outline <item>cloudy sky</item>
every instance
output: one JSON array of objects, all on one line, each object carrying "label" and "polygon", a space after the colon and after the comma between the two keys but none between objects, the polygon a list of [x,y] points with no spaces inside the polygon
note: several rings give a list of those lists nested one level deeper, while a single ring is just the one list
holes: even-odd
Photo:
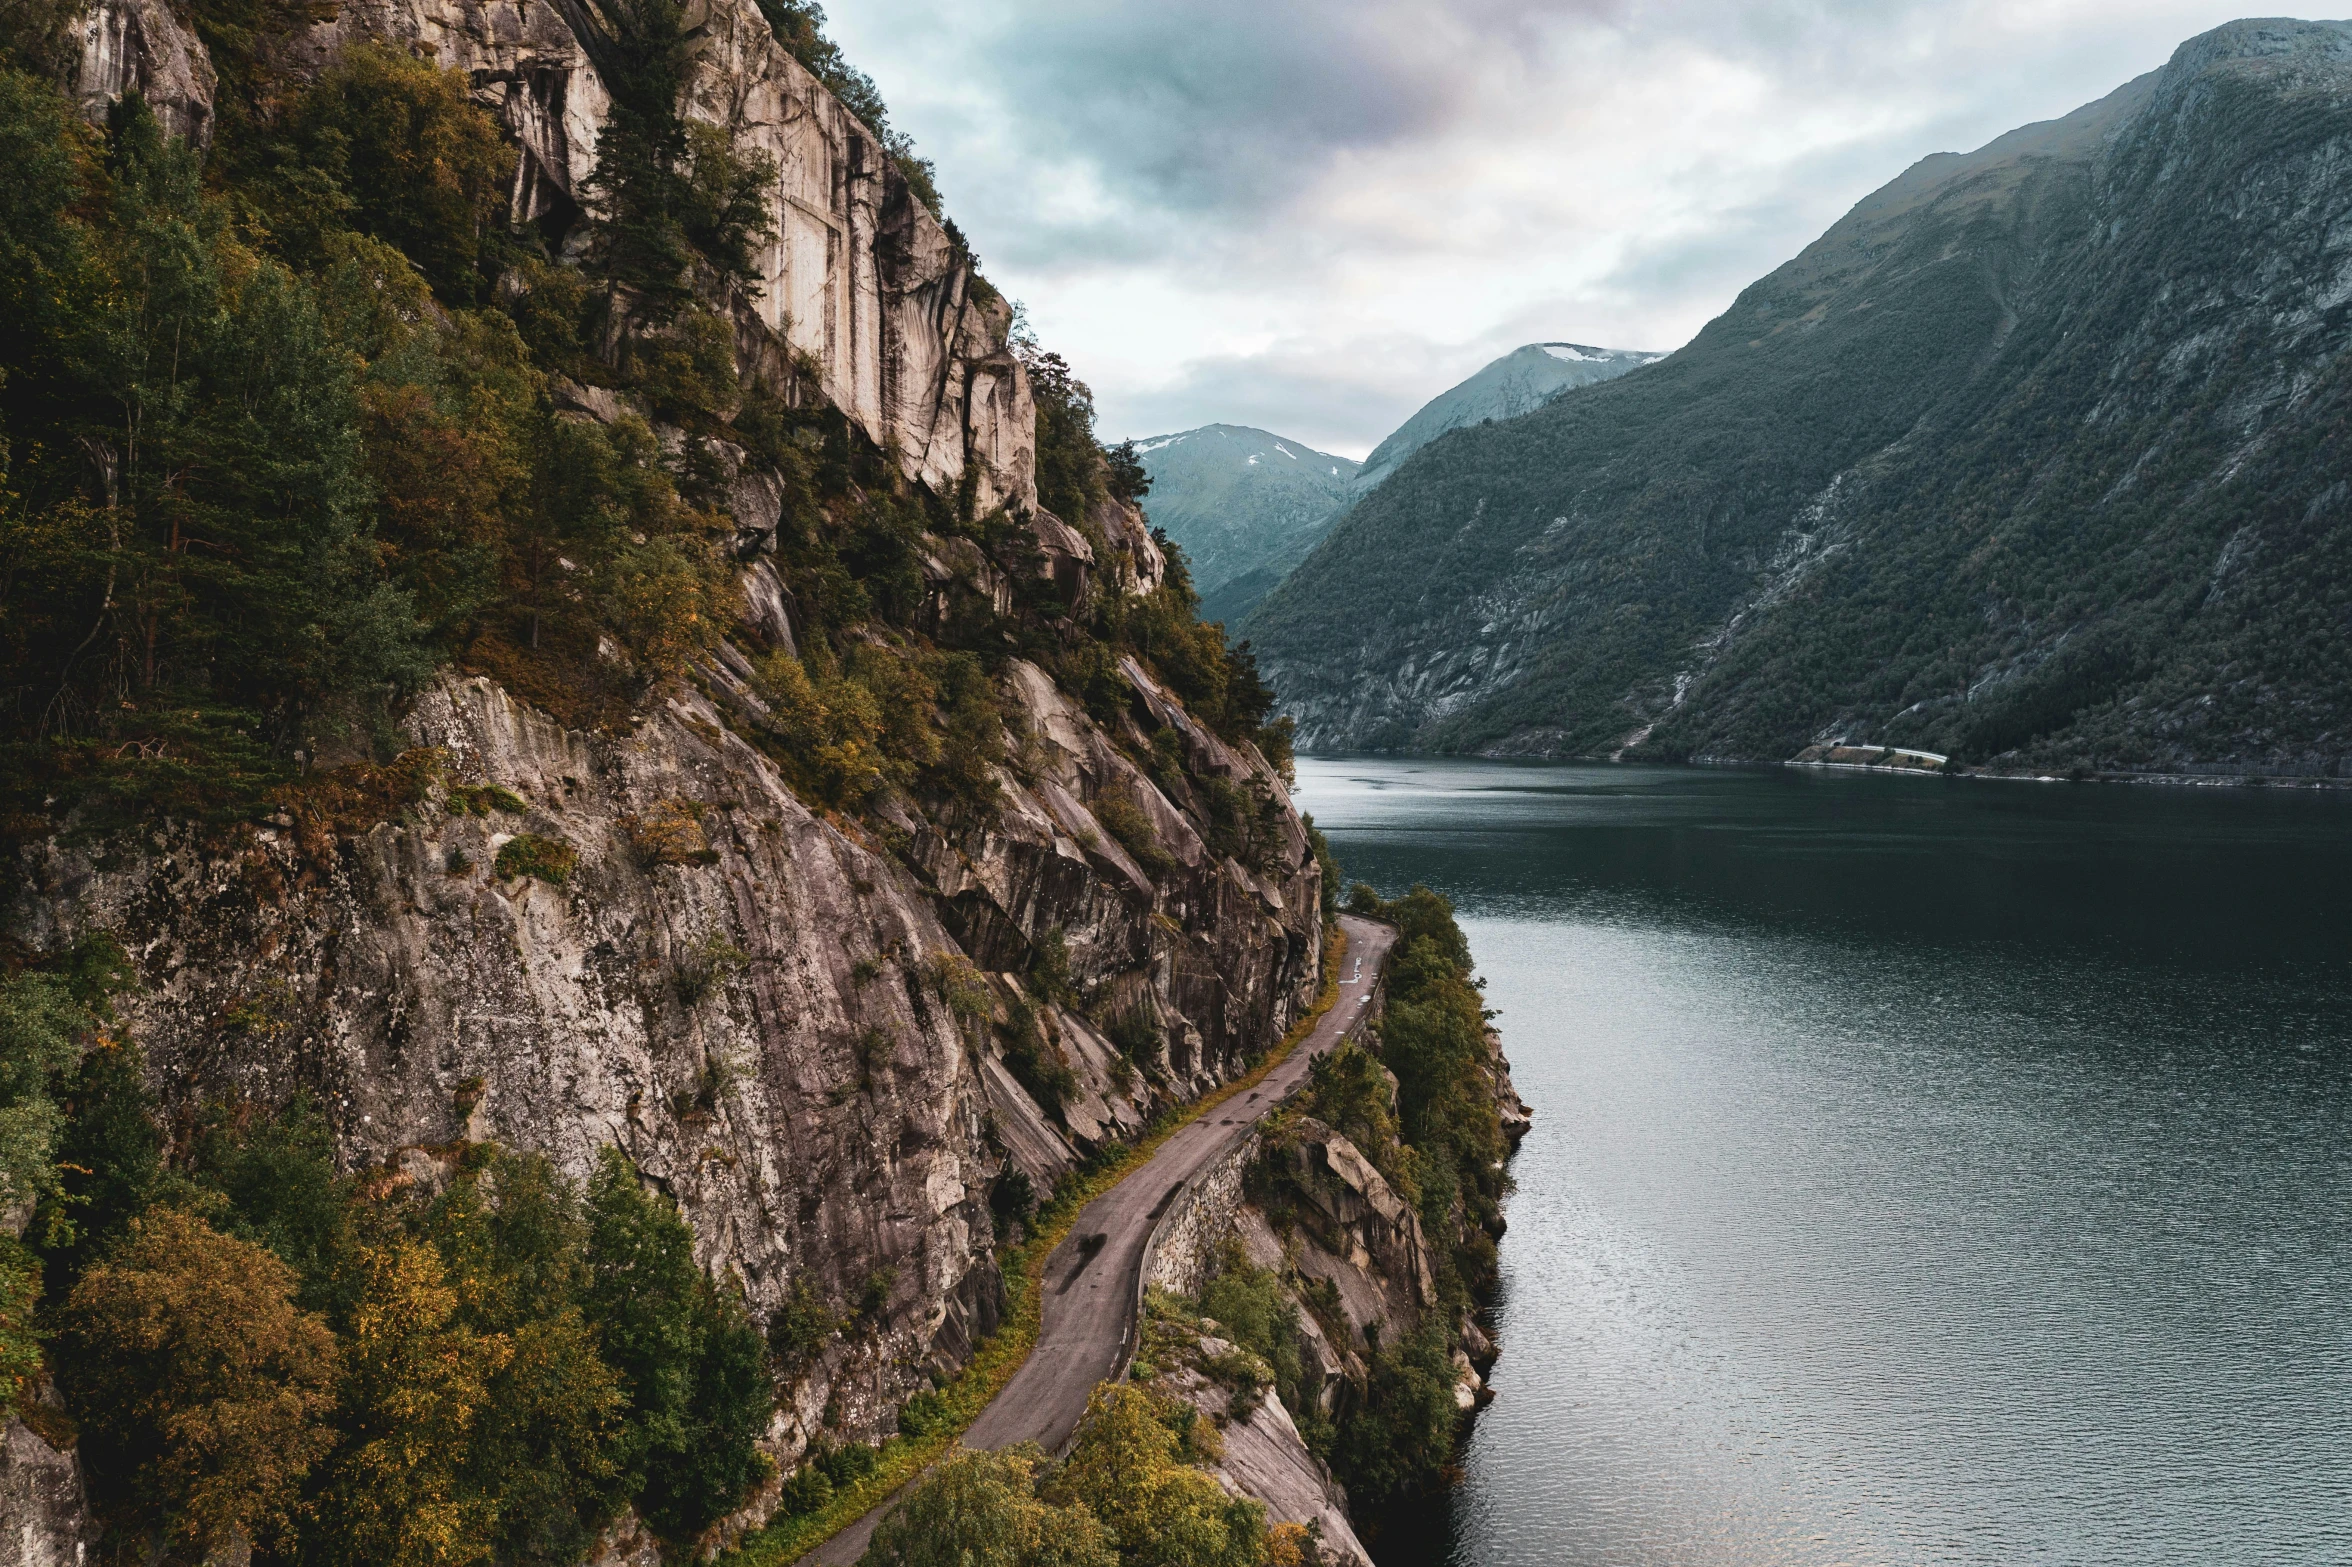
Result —
[{"label": "cloudy sky", "polygon": [[1750,282],[1794,254],[1859,198],[1928,152],[1970,149],[2017,125],[2062,114],[2161,64],[2180,40],[2246,11],[2223,0],[1024,0],[830,0],[831,33],[881,88],[896,122],[937,165],[944,198],[994,279],[1094,387],[1106,440],[1236,421],[1359,457],[1422,402],[1509,347],[1544,338],[1647,350],[1678,347]]}]

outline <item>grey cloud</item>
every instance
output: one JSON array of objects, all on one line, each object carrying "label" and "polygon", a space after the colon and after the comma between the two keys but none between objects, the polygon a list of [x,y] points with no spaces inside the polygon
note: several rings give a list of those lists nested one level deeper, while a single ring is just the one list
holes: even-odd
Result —
[{"label": "grey cloud", "polygon": [[[1426,399],[1497,353],[1539,337],[1668,349],[1919,155],[1972,147],[2024,121],[2062,114],[2158,63],[2189,34],[2227,18],[2221,0],[1801,0],[882,0],[835,0],[835,30],[939,165],[948,201],[1001,284],[1051,317],[1053,300],[1083,290],[1088,313],[1054,342],[1086,373],[1090,359],[1123,368],[1093,378],[1108,435],[1147,434],[1223,419],[1259,424],[1336,451],[1362,452]],[[1584,226],[1572,181],[1618,168],[1658,181],[1659,201],[1611,197],[1613,233]],[[1102,303],[1126,281],[1196,332],[1134,332]],[[1760,148],[1721,167],[1724,104],[1752,105]],[[1553,189],[1531,193],[1526,173],[1541,159],[1561,170]],[[1283,341],[1261,351],[1236,351],[1272,322]]]},{"label": "grey cloud", "polygon": [[1131,200],[1184,213],[1262,211],[1320,175],[1337,152],[1386,145],[1442,125],[1498,58],[1532,47],[1547,23],[1562,18],[1589,19],[1615,9],[1609,0],[1474,0],[1451,6],[1358,0],[1206,0],[1178,7],[1159,0],[1072,3],[1025,6],[1021,22],[993,38],[986,57],[1023,103],[1054,107],[1034,126],[1041,150],[1091,163]]}]

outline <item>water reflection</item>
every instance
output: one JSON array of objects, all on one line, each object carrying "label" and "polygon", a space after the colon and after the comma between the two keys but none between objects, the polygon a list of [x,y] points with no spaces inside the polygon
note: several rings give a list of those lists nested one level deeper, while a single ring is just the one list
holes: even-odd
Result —
[{"label": "water reflection", "polygon": [[1390,890],[1424,879],[1460,903],[1538,1127],[1519,1157],[1500,1313],[1505,1351],[1442,1542],[1391,1532],[1383,1560],[1477,1563],[2352,1562],[2352,1298],[2346,1003],[2352,1000],[2352,802],[2335,796],[2015,786],[1796,774],[1308,760],[1301,791],[1350,871]]}]

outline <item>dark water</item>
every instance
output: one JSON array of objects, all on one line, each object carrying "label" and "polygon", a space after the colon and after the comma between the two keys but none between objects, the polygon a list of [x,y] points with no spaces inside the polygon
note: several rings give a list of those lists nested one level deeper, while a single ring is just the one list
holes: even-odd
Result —
[{"label": "dark water", "polygon": [[1308,759],[1300,790],[1351,875],[1393,891],[1426,880],[1459,904],[1536,1126],[1517,1159],[1498,1315],[1504,1349],[1453,1500],[1380,1544],[1384,1567],[1436,1560],[1487,1567],[1685,1567],[1911,1563],[2346,1564],[2352,1547],[2352,797],[2274,791],[2168,791],[1756,772]]}]

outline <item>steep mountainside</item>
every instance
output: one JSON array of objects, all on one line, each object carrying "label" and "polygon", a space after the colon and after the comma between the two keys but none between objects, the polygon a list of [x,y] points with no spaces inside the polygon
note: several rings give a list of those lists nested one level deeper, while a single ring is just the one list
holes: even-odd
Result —
[{"label": "steep mountainside", "polygon": [[[1008,344],[1011,311],[929,205],[923,165],[873,134],[784,43],[814,8],[379,0],[318,14],[109,0],[59,36],[0,35],[0,143],[17,173],[0,208],[0,391],[10,463],[0,778],[0,1497],[37,1498],[52,1522],[10,1527],[0,1560],[143,1559],[655,1561],[806,1507],[996,1328],[999,1254],[1068,1171],[1276,1043],[1320,989],[1326,876],[1285,788],[1286,733],[1180,585],[1093,440],[1084,385]],[[187,1395],[172,1357],[219,1353],[242,1380],[202,1393],[234,1455],[156,1432]],[[65,1459],[77,1421],[94,1522]]]},{"label": "steep mountainside", "polygon": [[2352,742],[2352,452],[2345,347],[2352,328],[2352,24],[2246,21],[2192,39],[2163,70],[2061,120],[2018,130],[1971,155],[1928,158],[1867,200],[1663,363],[1513,421],[1459,432],[1424,450],[1355,510],[1247,625],[1313,745],[1779,759],[1821,740],[1903,746],[2002,767],[2336,772]]},{"label": "steep mountainside", "polygon": [[1610,380],[1665,357],[1661,354],[1552,342],[1525,345],[1493,361],[1468,378],[1428,402],[1370,453],[1350,490],[1354,496],[1367,494],[1395,472],[1410,455],[1453,429],[1519,417],[1546,404],[1565,391]]},{"label": "steep mountainside", "polygon": [[1202,594],[1205,619],[1235,622],[1314,546],[1343,504],[1360,464],[1257,429],[1219,424],[1135,443],[1152,485],[1145,511],[1184,550]]}]

